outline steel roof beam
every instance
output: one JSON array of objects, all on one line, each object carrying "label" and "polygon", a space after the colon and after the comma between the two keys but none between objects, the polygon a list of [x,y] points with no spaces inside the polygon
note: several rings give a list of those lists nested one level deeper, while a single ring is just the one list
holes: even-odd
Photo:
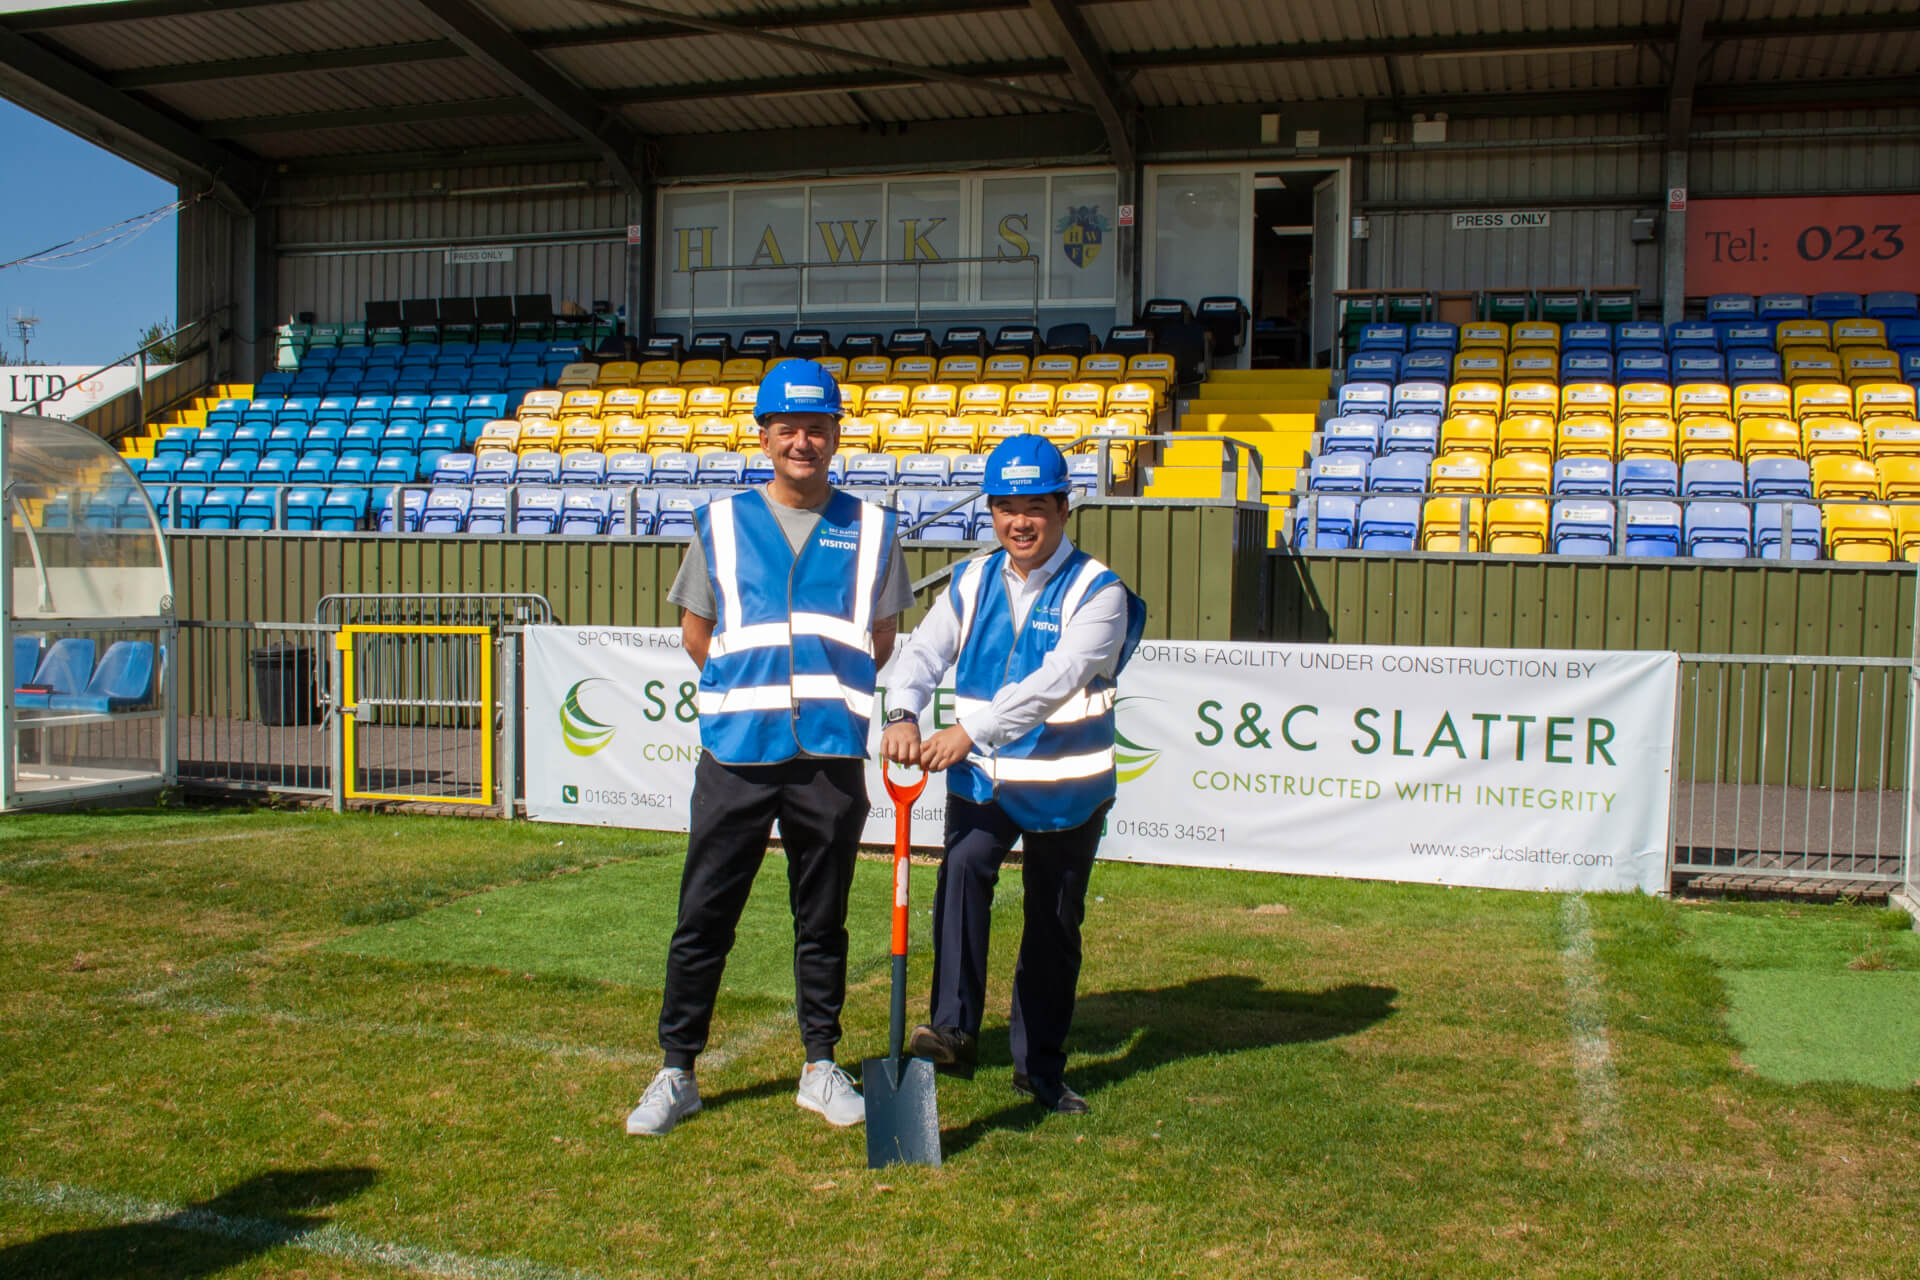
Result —
[{"label": "steel roof beam", "polygon": [[513,32],[468,0],[393,0],[401,8],[429,21],[473,58],[486,65],[570,133],[598,150],[623,188],[636,195],[641,189],[641,145],[647,140],[594,101],[587,92],[530,51]]},{"label": "steel roof beam", "polygon": [[104,78],[110,86],[120,89],[143,89],[153,87],[329,70],[362,69],[467,57],[465,50],[451,40],[427,40],[390,45],[143,67],[108,73]]},{"label": "steel roof beam", "polygon": [[[785,76],[742,81],[710,81],[687,84],[674,84],[598,92],[595,97],[600,104],[620,107],[738,97],[806,96],[839,92],[880,91],[916,87],[926,82],[916,75],[879,72],[861,73],[832,73],[815,76]],[[996,74],[1013,76],[1066,75],[1070,71],[1062,59],[1036,59],[1028,62],[992,64]]]},{"label": "steel roof beam", "polygon": [[[1028,0],[887,0],[877,3],[744,11],[714,15],[712,19],[743,31],[791,30],[811,27],[984,14],[1026,10]],[[643,21],[612,26],[533,29],[521,33],[524,41],[535,51],[690,37],[701,33],[682,24],[662,21]]]},{"label": "steel roof beam", "polygon": [[1064,55],[1081,92],[1090,102],[1107,135],[1116,167],[1129,173],[1135,166],[1134,120],[1138,108],[1125,88],[1116,79],[1106,53],[1071,0],[1030,0],[1030,10],[1057,50]]},{"label": "steel roof beam", "polygon": [[223,205],[243,213],[264,195],[269,173],[267,165],[255,156],[221,146],[176,119],[107,85],[92,71],[50,51],[33,40],[9,30],[0,30],[0,94],[56,123],[190,190],[211,187]]},{"label": "steel roof beam", "polygon": [[127,0],[123,3],[101,4],[83,4],[13,13],[0,17],[0,25],[18,31],[36,31],[183,16],[197,16],[217,12],[236,11],[298,3],[303,0]]},{"label": "steel roof beam", "polygon": [[265,116],[213,119],[201,122],[201,134],[208,139],[225,140],[252,136],[338,129],[428,123],[443,121],[543,114],[540,106],[520,96],[507,96],[483,99],[293,113]]}]

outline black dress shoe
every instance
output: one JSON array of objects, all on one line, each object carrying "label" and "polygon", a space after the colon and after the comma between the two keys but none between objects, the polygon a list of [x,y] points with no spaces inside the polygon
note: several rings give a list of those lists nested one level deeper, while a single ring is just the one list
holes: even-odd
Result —
[{"label": "black dress shoe", "polygon": [[1023,1073],[1014,1073],[1012,1084],[1015,1090],[1032,1098],[1045,1109],[1056,1114],[1087,1114],[1090,1109],[1085,1099],[1074,1091],[1061,1077],[1030,1077]]},{"label": "black dress shoe", "polygon": [[910,1055],[932,1061],[937,1072],[965,1079],[973,1078],[977,1062],[977,1038],[957,1028],[920,1025],[913,1030],[905,1047]]}]

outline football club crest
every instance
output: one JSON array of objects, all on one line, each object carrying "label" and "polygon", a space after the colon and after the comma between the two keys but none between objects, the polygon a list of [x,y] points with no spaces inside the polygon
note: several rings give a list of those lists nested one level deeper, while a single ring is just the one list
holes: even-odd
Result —
[{"label": "football club crest", "polygon": [[1085,269],[1095,261],[1099,253],[1104,233],[1111,228],[1111,221],[1101,214],[1099,205],[1086,206],[1070,206],[1066,215],[1057,221],[1056,226],[1065,255],[1076,268]]}]

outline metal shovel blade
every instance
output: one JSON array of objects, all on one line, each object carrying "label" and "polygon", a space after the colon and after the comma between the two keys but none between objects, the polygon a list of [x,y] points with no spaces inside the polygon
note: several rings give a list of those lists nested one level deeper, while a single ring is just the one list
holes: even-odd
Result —
[{"label": "metal shovel blade", "polygon": [[934,1065],[929,1060],[881,1058],[863,1060],[862,1087],[865,1104],[865,1123],[869,1169],[877,1169],[896,1164],[923,1164],[938,1167],[942,1162]]}]

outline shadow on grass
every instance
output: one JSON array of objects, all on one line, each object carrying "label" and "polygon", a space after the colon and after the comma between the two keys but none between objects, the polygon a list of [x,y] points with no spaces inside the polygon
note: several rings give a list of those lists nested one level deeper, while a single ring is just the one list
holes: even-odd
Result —
[{"label": "shadow on grass", "polygon": [[305,1212],[350,1199],[375,1183],[377,1172],[361,1166],[269,1171],[243,1181],[210,1200],[196,1202],[169,1216],[136,1223],[60,1232],[0,1250],[0,1275],[15,1280],[96,1280],[100,1277],[132,1277],[141,1280],[176,1280],[215,1275],[283,1245],[294,1243],[328,1221]]},{"label": "shadow on grass", "polygon": [[[1089,992],[1078,998],[1069,1046],[1069,1082],[1096,1105],[1098,1094],[1135,1075],[1183,1059],[1334,1039],[1362,1031],[1392,1015],[1397,988],[1351,983],[1316,992],[1269,989],[1253,977],[1217,974],[1166,988]],[[1031,1101],[1024,1100],[942,1135],[945,1155],[961,1153],[995,1130],[1030,1130],[1049,1115]],[[982,1066],[1011,1065],[1007,1028],[987,1029],[980,1042]]]}]

